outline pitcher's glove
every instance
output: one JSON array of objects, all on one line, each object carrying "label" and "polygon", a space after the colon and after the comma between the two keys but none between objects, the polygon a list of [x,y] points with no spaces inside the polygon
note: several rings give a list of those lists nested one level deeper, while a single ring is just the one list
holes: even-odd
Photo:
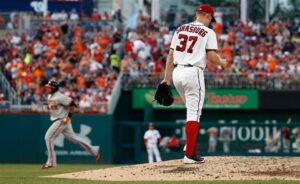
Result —
[{"label": "pitcher's glove", "polygon": [[169,106],[173,103],[174,99],[172,94],[170,86],[165,83],[160,83],[156,91],[154,99],[161,105],[168,106]]}]

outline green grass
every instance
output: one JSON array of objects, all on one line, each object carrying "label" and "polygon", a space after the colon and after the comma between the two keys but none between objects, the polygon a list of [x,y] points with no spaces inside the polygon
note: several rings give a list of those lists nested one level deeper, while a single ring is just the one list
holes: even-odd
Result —
[{"label": "green grass", "polygon": [[40,170],[40,165],[26,164],[0,164],[0,184],[83,184],[116,183],[125,183],[132,184],[130,183],[139,184],[169,184],[173,183],[180,184],[194,184],[198,183],[203,184],[260,184],[295,184],[300,182],[296,181],[281,181],[277,180],[267,181],[187,181],[167,182],[163,182],[159,181],[155,182],[112,182],[96,181],[76,180],[41,178],[38,176],[44,176],[57,174],[64,173],[74,172],[88,170],[106,168],[116,166],[114,165],[106,165],[98,164],[90,165],[80,164],[82,165],[74,164],[61,164],[56,168],[45,170]]}]

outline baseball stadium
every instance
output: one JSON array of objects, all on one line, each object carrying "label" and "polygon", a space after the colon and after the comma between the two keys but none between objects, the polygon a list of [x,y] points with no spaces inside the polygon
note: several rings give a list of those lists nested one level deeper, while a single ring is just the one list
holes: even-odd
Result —
[{"label": "baseball stadium", "polygon": [[143,183],[258,184],[295,184],[300,182],[300,0],[8,0],[0,0],[0,146],[0,184],[46,184]]}]

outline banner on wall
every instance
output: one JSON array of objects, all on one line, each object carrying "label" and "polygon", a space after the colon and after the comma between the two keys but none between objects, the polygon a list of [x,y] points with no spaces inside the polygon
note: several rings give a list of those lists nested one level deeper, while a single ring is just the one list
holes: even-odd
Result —
[{"label": "banner on wall", "polygon": [[[207,89],[206,91],[204,105],[204,109],[222,109],[220,110],[227,109],[258,109],[258,91],[250,89]],[[154,102],[152,103],[156,89],[152,88],[144,88],[142,89],[134,89],[133,92],[132,105],[134,109],[143,109],[146,104],[150,104],[156,109],[185,109],[185,105],[181,99],[178,93],[175,89],[171,90],[174,96],[174,103],[168,107],[162,106]]]}]

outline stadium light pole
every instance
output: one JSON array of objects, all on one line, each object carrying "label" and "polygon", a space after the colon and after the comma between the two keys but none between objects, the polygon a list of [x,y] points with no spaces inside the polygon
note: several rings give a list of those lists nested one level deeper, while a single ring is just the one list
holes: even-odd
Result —
[{"label": "stadium light pole", "polygon": [[241,19],[243,23],[246,23],[248,18],[248,10],[247,12],[248,8],[248,1],[246,0],[240,0],[240,21]]},{"label": "stadium light pole", "polygon": [[43,15],[44,19],[47,15],[48,9],[48,0],[43,0],[44,8]]},{"label": "stadium light pole", "polygon": [[269,18],[270,6],[270,1],[269,0],[265,0],[265,21],[268,22],[269,22]]}]

